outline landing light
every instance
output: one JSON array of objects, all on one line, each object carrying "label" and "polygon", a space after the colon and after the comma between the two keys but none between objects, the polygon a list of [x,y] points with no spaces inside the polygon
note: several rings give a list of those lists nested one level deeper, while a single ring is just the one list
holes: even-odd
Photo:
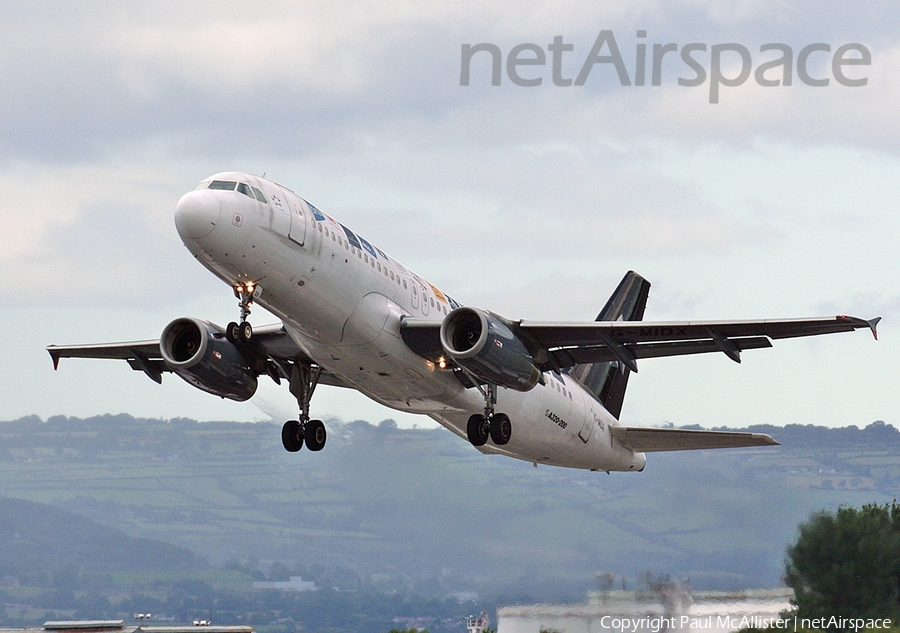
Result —
[{"label": "landing light", "polygon": [[446,367],[446,361],[444,357],[440,357],[438,360],[438,365],[441,369],[445,369]]},{"label": "landing light", "polygon": [[235,295],[240,298],[242,294],[246,292],[248,294],[252,295],[255,290],[255,282],[249,282],[245,284],[236,284],[233,288]]}]

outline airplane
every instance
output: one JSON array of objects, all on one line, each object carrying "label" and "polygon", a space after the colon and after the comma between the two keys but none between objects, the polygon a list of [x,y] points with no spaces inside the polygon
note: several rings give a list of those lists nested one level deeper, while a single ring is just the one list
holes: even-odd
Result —
[{"label": "airplane", "polygon": [[[500,454],[538,464],[608,472],[644,470],[647,452],[778,445],[766,434],[626,426],[619,421],[629,375],[638,370],[638,359],[717,352],[738,363],[744,350],[772,347],[771,340],[870,329],[874,336],[880,317],[869,320],[848,316],[777,320],[653,322],[643,320],[651,283],[629,270],[593,322],[549,322],[509,319],[484,309],[463,305],[288,188],[264,178],[241,172],[222,172],[206,178],[177,202],[173,220],[184,245],[203,266],[232,288],[240,309],[240,318],[224,327],[198,318],[177,318],[164,328],[159,339],[92,345],[47,346],[56,370],[61,357],[122,359],[160,384],[164,373],[173,373],[205,392],[240,402],[252,398],[261,375],[287,384],[299,407],[298,419],[284,422],[281,442],[288,452],[322,450],[328,437],[323,422],[310,416],[310,401],[319,383],[354,389],[389,408],[428,416],[485,453]],[[276,315],[282,322],[254,328],[248,320],[254,302]]]}]

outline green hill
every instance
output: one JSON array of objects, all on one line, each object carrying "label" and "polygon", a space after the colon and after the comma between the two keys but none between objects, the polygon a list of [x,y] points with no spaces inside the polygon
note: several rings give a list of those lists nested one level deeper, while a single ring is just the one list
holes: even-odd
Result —
[{"label": "green hill", "polygon": [[595,571],[612,571],[632,578],[644,571],[690,578],[695,588],[733,588],[776,585],[780,580],[784,550],[810,512],[843,503],[887,502],[900,492],[900,432],[880,422],[863,429],[811,427],[764,428],[784,443],[777,448],[651,454],[645,472],[610,475],[543,467],[504,458],[484,456],[445,430],[400,430],[391,423],[329,424],[329,445],[320,453],[287,454],[280,446],[279,427],[273,424],[199,423],[188,420],[137,420],[123,414],[82,420],[61,417],[0,422],[0,496],[50,504],[135,536],[182,546],[215,564],[240,563],[244,569],[267,569],[273,562],[344,588],[369,587],[441,595],[461,591],[527,591],[546,599],[577,597],[592,584]]},{"label": "green hill", "polygon": [[125,571],[191,570],[207,566],[194,554],[185,548],[145,538],[129,537],[120,531],[67,511],[42,504],[16,499],[0,499],[0,576],[10,582],[45,584],[64,575],[68,577],[83,573]]}]

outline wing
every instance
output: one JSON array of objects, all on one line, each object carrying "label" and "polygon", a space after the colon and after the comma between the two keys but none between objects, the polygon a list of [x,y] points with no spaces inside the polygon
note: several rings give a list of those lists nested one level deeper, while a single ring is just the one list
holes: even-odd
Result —
[{"label": "wing", "polygon": [[[863,328],[870,329],[875,334],[880,317],[869,320],[843,315],[839,316],[805,319],[728,321],[666,322],[632,321],[601,321],[579,323],[520,321],[509,324],[529,349],[539,370],[560,370],[582,363],[618,361],[633,371],[637,371],[637,359],[716,352],[722,352],[736,362],[740,362],[740,352],[747,349],[772,347],[772,339],[791,338],[852,331]],[[400,328],[404,340],[417,354],[436,362],[445,355],[440,343],[440,320],[404,318]]]},{"label": "wing", "polygon": [[[163,373],[172,371],[164,361],[159,348],[160,340],[150,340],[99,344],[59,346],[51,345],[46,347],[57,369],[60,358],[125,359],[132,369],[142,371],[154,381],[161,383]],[[277,382],[283,379],[290,380],[292,362],[315,363],[294,342],[281,324],[273,324],[255,329],[249,351],[265,368],[265,372]],[[344,387],[348,386],[336,376],[323,372],[318,383]]]},{"label": "wing", "polygon": [[746,447],[772,446],[780,444],[767,434],[757,433],[730,432],[657,428],[609,426],[610,434],[624,446],[636,452],[652,452]]}]

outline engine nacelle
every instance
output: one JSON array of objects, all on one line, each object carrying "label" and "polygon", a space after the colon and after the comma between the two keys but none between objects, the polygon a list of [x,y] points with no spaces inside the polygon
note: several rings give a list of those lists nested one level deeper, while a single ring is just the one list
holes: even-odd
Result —
[{"label": "engine nacelle", "polygon": [[160,350],[165,362],[171,370],[193,386],[210,393],[237,401],[245,401],[254,395],[257,388],[257,380],[238,349],[226,339],[224,333],[208,322],[192,318],[179,318],[172,322],[163,330],[160,341]]},{"label": "engine nacelle", "polygon": [[477,377],[487,382],[520,391],[529,391],[538,383],[541,374],[524,344],[501,319],[491,313],[468,307],[460,307],[449,313],[441,325],[440,336],[442,347],[448,356]]}]

